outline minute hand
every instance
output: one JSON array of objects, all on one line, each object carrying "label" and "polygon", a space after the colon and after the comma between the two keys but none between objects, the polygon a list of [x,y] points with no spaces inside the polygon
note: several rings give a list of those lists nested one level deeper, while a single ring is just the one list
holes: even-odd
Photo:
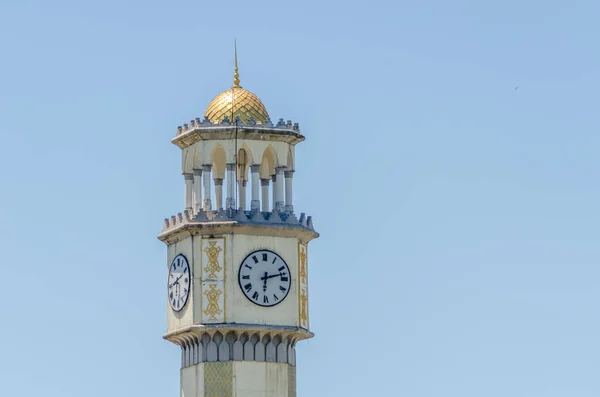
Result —
[{"label": "minute hand", "polygon": [[174,285],[178,283],[179,281],[183,276],[183,274],[177,278],[174,282],[169,285],[169,289],[170,288]]},{"label": "minute hand", "polygon": [[262,280],[271,279],[269,278],[279,277],[283,275],[280,273],[279,274],[267,275],[264,276],[260,279]]}]

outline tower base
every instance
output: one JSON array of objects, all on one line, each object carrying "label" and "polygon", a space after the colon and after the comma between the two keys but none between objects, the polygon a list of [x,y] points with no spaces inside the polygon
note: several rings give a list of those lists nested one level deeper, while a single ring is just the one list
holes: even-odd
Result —
[{"label": "tower base", "polygon": [[286,363],[230,361],[228,362],[208,362],[186,367],[181,370],[181,397],[233,397],[237,396],[250,397],[296,397],[296,367]]}]

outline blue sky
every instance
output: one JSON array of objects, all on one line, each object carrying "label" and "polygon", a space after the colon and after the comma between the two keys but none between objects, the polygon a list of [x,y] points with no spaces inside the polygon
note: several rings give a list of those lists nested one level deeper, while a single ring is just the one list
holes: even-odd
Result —
[{"label": "blue sky", "polygon": [[3,277],[0,341],[0,395],[61,397],[80,396],[177,396],[179,392],[179,351],[160,337],[166,329],[164,268],[167,249],[156,238],[166,217],[182,210],[183,194],[179,149],[170,143],[177,126],[201,115],[212,98],[232,84],[232,40],[237,37],[242,85],[261,97],[272,118],[298,121],[307,140],[298,147],[294,194],[297,210],[311,214],[322,237],[310,244],[311,324],[316,337],[298,347],[298,395],[318,397],[378,395],[424,397],[584,397],[600,395],[600,321],[596,310],[600,296],[599,127],[600,58],[598,48],[600,3],[592,1],[458,1],[282,2],[107,1],[100,2],[4,0],[0,4],[0,183],[0,247]]}]

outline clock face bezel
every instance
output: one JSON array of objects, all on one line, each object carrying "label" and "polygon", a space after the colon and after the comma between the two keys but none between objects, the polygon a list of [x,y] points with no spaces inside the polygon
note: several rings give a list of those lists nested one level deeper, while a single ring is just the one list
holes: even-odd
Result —
[{"label": "clock face bezel", "polygon": [[[170,306],[173,311],[177,313],[182,311],[186,306],[190,296],[191,292],[191,286],[192,278],[191,274],[192,270],[189,262],[186,256],[180,253],[175,256],[169,265],[169,270],[167,280],[167,297]],[[169,286],[171,282],[171,276],[174,262],[180,257],[183,258],[184,263],[187,265],[188,271],[187,293],[184,301],[180,308],[178,309],[174,307],[169,295],[170,295],[170,288]]]},{"label": "clock face bezel", "polygon": [[[292,277],[290,269],[286,261],[277,253],[271,250],[267,249],[258,249],[249,253],[241,262],[238,268],[238,283],[241,291],[244,296],[251,302],[261,307],[267,308],[274,307],[282,303],[286,299],[290,292],[292,288]],[[258,253],[267,253],[267,252],[276,256],[282,262],[286,269],[288,274],[289,280],[289,286],[283,297],[278,300],[272,304],[265,304],[251,298],[246,292],[242,283],[242,269],[246,262],[248,260]]]}]

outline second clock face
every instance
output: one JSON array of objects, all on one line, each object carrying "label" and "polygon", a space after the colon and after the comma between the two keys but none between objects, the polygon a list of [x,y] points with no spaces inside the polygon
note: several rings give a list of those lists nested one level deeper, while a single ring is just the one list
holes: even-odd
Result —
[{"label": "second clock face", "polygon": [[169,269],[168,284],[168,299],[173,310],[177,312],[181,310],[185,305],[188,299],[190,291],[190,268],[187,259],[183,254],[178,254],[173,260]]},{"label": "second clock face", "polygon": [[284,260],[277,254],[268,250],[258,250],[248,255],[241,263],[238,276],[240,286],[244,294],[249,300],[258,305],[267,307],[274,306],[283,301],[288,294],[291,286],[291,278],[288,266]]}]

